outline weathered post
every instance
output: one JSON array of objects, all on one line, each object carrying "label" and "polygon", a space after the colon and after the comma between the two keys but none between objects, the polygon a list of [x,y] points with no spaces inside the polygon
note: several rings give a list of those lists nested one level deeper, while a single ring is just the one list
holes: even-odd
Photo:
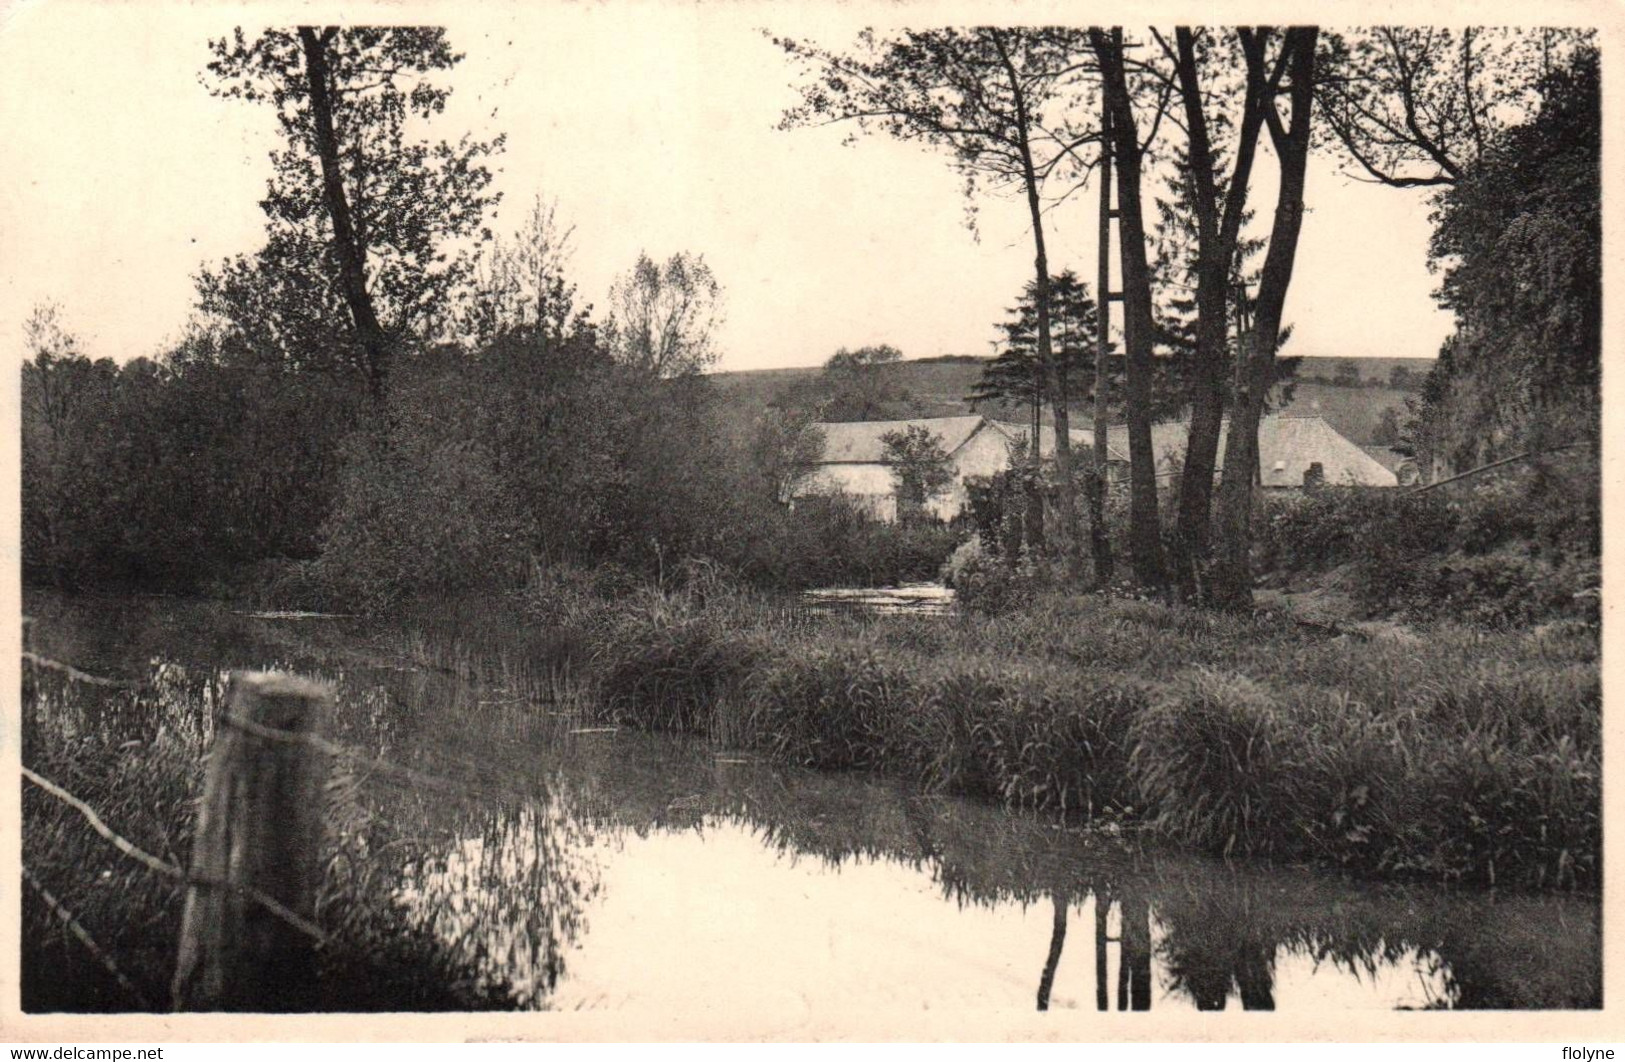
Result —
[{"label": "weathered post", "polygon": [[[194,840],[190,883],[184,906],[178,962],[171,993],[176,1011],[301,1011],[315,1008],[315,940],[287,914],[310,923],[321,874],[320,857],[323,825],[321,791],[328,767],[326,754],[304,739],[319,734],[331,699],[328,687],[287,673],[233,673],[208,762]],[[265,898],[286,910],[278,913]]]}]

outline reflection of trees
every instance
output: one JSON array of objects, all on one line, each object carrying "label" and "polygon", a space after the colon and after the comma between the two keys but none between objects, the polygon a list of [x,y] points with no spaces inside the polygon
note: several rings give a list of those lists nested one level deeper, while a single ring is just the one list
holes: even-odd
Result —
[{"label": "reflection of trees", "polygon": [[[1151,1004],[1150,907],[1143,895],[1126,895],[1118,901],[1120,914],[1120,956],[1117,992],[1117,1010],[1149,1011]],[[1102,900],[1097,895],[1097,906]]]},{"label": "reflection of trees", "polygon": [[1068,898],[1056,892],[1052,897],[1054,911],[1051,940],[1037,991],[1037,1010],[1042,1011],[1048,1010],[1055,974],[1064,945],[1067,926]]},{"label": "reflection of trees", "polygon": [[[1150,851],[1087,831],[1059,829],[1050,818],[1015,814],[959,800],[922,796],[854,776],[784,774],[765,766],[740,769],[713,790],[717,811],[756,828],[772,844],[838,865],[851,858],[884,858],[931,871],[946,896],[961,904],[1044,903],[1052,906],[1050,947],[1039,973],[1038,1003],[1048,1006],[1065,946],[1069,903],[1094,896],[1097,1007],[1149,1008],[1155,967],[1160,963],[1171,986],[1203,1009],[1221,1009],[1233,993],[1245,1009],[1274,1009],[1276,958],[1287,953],[1305,955],[1359,979],[1375,977],[1384,966],[1420,959],[1437,965],[1454,1006],[1595,1006],[1600,998],[1600,937],[1595,906],[1556,895],[1515,901],[1528,916],[1513,916],[1508,899],[1432,888],[1380,885],[1258,864],[1231,865],[1175,852]],[[1501,952],[1508,937],[1531,939],[1511,964]],[[1121,948],[1115,985],[1108,960],[1112,943]],[[1113,936],[1107,923],[1115,907],[1121,929]],[[1539,943],[1542,936],[1562,939],[1556,951]],[[1153,942],[1152,925],[1161,926],[1161,939]]]},{"label": "reflection of trees", "polygon": [[[1113,892],[1108,886],[1096,892],[1094,899],[1094,967],[1096,1010],[1109,1011],[1110,990],[1109,975],[1110,945],[1119,944],[1118,976],[1116,986],[1116,1008],[1120,1011],[1143,1011],[1151,1008],[1152,962],[1150,935],[1150,909],[1143,897],[1126,895],[1114,901]],[[1110,916],[1115,902],[1119,916],[1119,932],[1115,937],[1110,934]]]},{"label": "reflection of trees", "polygon": [[1174,986],[1187,992],[1201,1010],[1223,1010],[1233,987],[1238,989],[1244,1010],[1274,1010],[1273,965],[1281,926],[1274,924],[1247,881],[1235,880],[1230,888],[1213,889],[1213,882],[1192,883],[1175,880],[1159,893],[1158,914],[1166,929],[1160,948]]},{"label": "reflection of trees", "polygon": [[451,848],[405,867],[397,897],[409,920],[428,929],[457,966],[470,972],[480,991],[499,986],[523,1007],[543,1003],[563,972],[566,952],[585,931],[585,908],[598,893],[598,870],[586,850],[579,822],[561,801],[549,800],[515,807],[492,803],[474,812],[475,828]]}]

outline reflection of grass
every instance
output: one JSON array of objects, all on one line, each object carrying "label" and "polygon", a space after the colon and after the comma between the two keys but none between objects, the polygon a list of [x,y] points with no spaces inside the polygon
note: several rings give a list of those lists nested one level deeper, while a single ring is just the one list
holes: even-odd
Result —
[{"label": "reflection of grass", "polygon": [[[1078,901],[1098,890],[1146,899],[1166,931],[1164,961],[1209,994],[1270,948],[1285,948],[1362,970],[1387,950],[1438,956],[1448,969],[1457,1006],[1595,1006],[1600,978],[1596,918],[1588,907],[1557,898],[1352,887],[1331,876],[1142,853],[1100,835],[914,791],[960,792],[1027,806],[1112,809],[1141,802],[1146,741],[1186,750],[1215,724],[1186,717],[1221,695],[1270,737],[1226,753],[1260,757],[1230,794],[1248,828],[1236,846],[1337,860],[1371,870],[1540,881],[1537,861],[1557,853],[1523,843],[1538,826],[1571,850],[1574,881],[1594,883],[1597,731],[1594,633],[1569,625],[1506,635],[1438,629],[1425,642],[1328,640],[1290,627],[1141,604],[1046,599],[1025,616],[971,619],[808,617],[780,604],[715,592],[572,602],[568,633],[550,633],[540,604],[522,621],[497,609],[454,609],[417,628],[424,670],[372,670],[356,662],[393,653],[377,633],[254,624],[291,666],[339,680],[344,699],[334,737],[373,754],[476,787],[483,778],[541,776],[536,731],[593,710],[636,727],[640,697],[583,699],[606,668],[645,652],[617,649],[658,624],[680,624],[707,649],[720,699],[682,720],[738,753],[628,732],[561,739],[571,818],[591,830],[690,828],[712,815],[752,825],[767,843],[837,864],[854,857],[900,860],[927,869],[958,903]],[[494,851],[535,829],[490,802],[401,789],[349,768],[334,778],[322,922],[334,935],[322,961],[327,1007],[363,1010],[514,1006],[514,994],[400,897],[401,883],[450,869],[485,890],[481,919],[544,896],[533,932],[569,940],[570,900],[592,890],[590,870],[550,856],[509,880],[478,860],[446,868],[447,853],[472,836]],[[69,688],[47,674],[26,703],[24,761],[87,798],[142,846],[180,864],[190,848],[191,802],[219,688],[214,671],[160,665],[140,695]],[[165,1002],[180,911],[176,894],[90,836],[74,813],[27,789],[23,857],[160,1007]],[[24,894],[24,998],[27,1008],[126,1009],[132,1004],[30,894]],[[200,659],[246,665],[268,660],[209,608],[167,604],[130,641],[134,660],[200,635]],[[775,772],[755,762],[774,749],[793,761],[875,767],[870,775]],[[50,654],[131,676],[86,633],[83,646],[36,645]],[[433,663],[458,640],[480,686],[443,674]],[[1561,753],[1570,763],[1556,778],[1519,775]],[[1191,840],[1218,848],[1228,842],[1195,816]],[[718,662],[738,640],[750,646],[747,668]],[[1169,785],[1217,768],[1194,759]],[[537,938],[534,970],[549,970],[545,939]],[[1478,820],[1437,810],[1467,800]]]},{"label": "reflection of grass", "polygon": [[[1567,897],[1478,893],[1416,885],[1375,885],[1307,869],[1214,861],[1078,828],[1056,829],[1052,816],[1006,813],[974,803],[901,792],[895,787],[833,776],[807,778],[788,791],[748,774],[716,786],[712,800],[782,851],[817,857],[831,865],[885,858],[932,872],[945,896],[960,904],[1042,904],[1057,896],[1076,905],[1091,896],[1148,905],[1162,931],[1157,953],[1179,991],[1206,1005],[1244,993],[1255,1001],[1270,998],[1272,959],[1297,953],[1368,979],[1383,967],[1417,955],[1440,965],[1452,1006],[1478,1008],[1599,1006],[1601,977],[1600,936],[1595,907]],[[661,767],[668,793],[705,784],[691,775],[706,758],[697,755]],[[1067,938],[1068,950],[1090,947],[1088,926],[1078,925]]]},{"label": "reflection of grass", "polygon": [[[187,865],[204,758],[212,735],[212,714],[223,692],[220,672],[156,663],[139,690],[109,690],[67,682],[53,672],[28,672],[24,700],[24,760],[30,767],[75,793],[136,844],[178,867]],[[318,920],[330,936],[320,952],[320,1006],[327,1011],[510,1009],[516,1002],[507,985],[471,975],[469,956],[452,948],[427,925],[406,916],[396,895],[403,870],[424,842],[398,832],[424,820],[425,796],[374,784],[365,765],[347,759],[335,764],[328,786],[327,834],[322,840],[326,877],[317,902]],[[131,996],[31,890],[24,898],[22,1003],[25,1010],[124,1011],[146,1007],[167,1010],[183,897],[179,888],[122,856],[89,829],[78,813],[31,786],[24,786],[23,861],[114,961],[141,998]],[[393,700],[381,686],[358,686],[337,735],[369,755],[395,742],[402,724]],[[446,821],[429,839],[458,834],[484,803],[433,795],[434,815]],[[527,901],[571,896],[565,884],[544,895],[530,875]],[[572,916],[563,904],[548,904],[549,917],[567,922]],[[543,862],[556,875],[563,864]],[[538,934],[536,947],[554,947]]]},{"label": "reflection of grass", "polygon": [[[1188,844],[1217,851],[1315,858],[1372,872],[1540,886],[1595,886],[1600,839],[1600,686],[1596,629],[1573,624],[1491,633],[1447,626],[1356,641],[1270,619],[1239,618],[1144,603],[1049,595],[1019,613],[923,622],[909,617],[808,617],[756,597],[713,586],[664,594],[643,590],[608,602],[585,594],[530,603],[529,643],[572,648],[530,658],[533,674],[564,666],[594,689],[593,710],[618,724],[698,733],[809,766],[868,769],[906,778],[929,790],[965,794],[1025,807],[1127,812]],[[570,637],[546,634],[547,616],[569,615]],[[429,640],[457,652],[460,632],[443,629]]]}]

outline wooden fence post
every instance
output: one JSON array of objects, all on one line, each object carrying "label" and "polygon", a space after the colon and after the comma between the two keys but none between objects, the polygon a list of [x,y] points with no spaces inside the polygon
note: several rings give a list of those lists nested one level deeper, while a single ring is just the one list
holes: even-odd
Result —
[{"label": "wooden fence post", "polygon": [[[249,894],[258,891],[307,921],[311,919],[320,878],[323,823],[322,785],[328,770],[327,754],[299,738],[319,735],[332,697],[327,686],[288,674],[255,672],[231,675],[207,767],[194,840],[191,876],[184,907],[178,961],[172,991],[176,1011],[309,1011],[316,1005],[315,940]],[[288,736],[281,739],[258,731],[279,731]]]}]

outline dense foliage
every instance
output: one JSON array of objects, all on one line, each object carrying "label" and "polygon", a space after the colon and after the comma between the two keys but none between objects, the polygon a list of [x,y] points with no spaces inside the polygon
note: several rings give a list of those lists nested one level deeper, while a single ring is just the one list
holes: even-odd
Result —
[{"label": "dense foliage", "polygon": [[1457,326],[1423,388],[1420,415],[1411,443],[1423,456],[1458,470],[1528,450],[1596,439],[1600,426],[1601,300],[1600,93],[1596,50],[1586,48],[1543,80],[1538,111],[1491,142],[1480,160],[1441,195],[1430,255],[1443,272],[1440,300],[1456,314]]},{"label": "dense foliage", "polygon": [[1600,504],[1595,465],[1586,457],[1568,456],[1414,496],[1385,489],[1330,487],[1266,498],[1259,514],[1257,568],[1265,578],[1289,588],[1312,584],[1347,592],[1360,614],[1420,619],[1447,618],[1488,625],[1528,624],[1556,618],[1596,620],[1600,615]]}]

